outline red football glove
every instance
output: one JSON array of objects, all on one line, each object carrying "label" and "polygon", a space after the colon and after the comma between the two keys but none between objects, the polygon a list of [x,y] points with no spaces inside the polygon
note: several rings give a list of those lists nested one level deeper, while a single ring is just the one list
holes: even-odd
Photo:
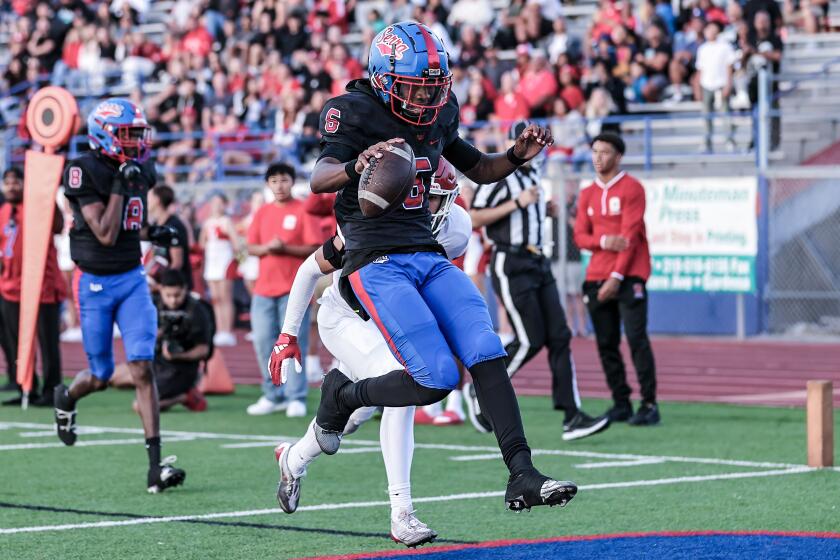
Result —
[{"label": "red football glove", "polygon": [[301,363],[301,354],[300,349],[297,343],[297,337],[283,333],[281,333],[274,345],[268,364],[268,371],[274,385],[281,385],[286,382],[291,367],[294,367],[298,373],[302,370]]}]

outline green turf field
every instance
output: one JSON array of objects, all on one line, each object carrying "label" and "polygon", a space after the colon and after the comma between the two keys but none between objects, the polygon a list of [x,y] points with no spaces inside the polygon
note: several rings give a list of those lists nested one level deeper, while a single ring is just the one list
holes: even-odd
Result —
[{"label": "green turf field", "polygon": [[[302,487],[301,508],[292,517],[278,510],[274,495],[277,477],[272,449],[279,436],[301,436],[309,420],[289,420],[283,415],[249,418],[243,410],[258,396],[257,387],[239,387],[234,396],[211,398],[208,412],[197,414],[181,409],[163,415],[164,455],[175,454],[188,474],[185,486],[154,496],[144,492],[147,462],[138,418],[130,411],[133,392],[109,391],[88,397],[79,404],[78,427],[99,429],[94,433],[82,432],[75,448],[64,448],[53,433],[51,409],[0,409],[0,544],[0,558],[37,558],[197,558],[294,558],[398,548],[386,537],[389,529],[385,474],[378,446],[378,421],[372,421],[346,442],[337,457],[323,457],[311,467]],[[412,489],[419,518],[438,531],[440,544],[567,535],[679,530],[729,530],[837,531],[840,526],[840,471],[812,471],[801,466],[805,461],[804,410],[672,403],[662,404],[663,426],[638,429],[619,424],[601,435],[569,444],[560,440],[560,415],[550,410],[548,398],[520,398],[527,433],[539,467],[549,474],[575,480],[582,488],[567,508],[538,508],[520,515],[505,511],[502,499],[507,475],[491,436],[477,434],[472,427],[417,427]],[[586,410],[600,411],[606,403],[587,401]],[[311,392],[310,410],[314,410],[317,391]]]}]

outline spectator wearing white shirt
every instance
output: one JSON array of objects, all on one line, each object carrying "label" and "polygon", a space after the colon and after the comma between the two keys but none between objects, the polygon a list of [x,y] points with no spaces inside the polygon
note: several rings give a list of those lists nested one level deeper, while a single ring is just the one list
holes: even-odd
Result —
[{"label": "spectator wearing white shirt", "polygon": [[[713,116],[716,100],[720,96],[720,104],[725,114],[730,114],[730,104],[729,100],[732,89],[732,83],[733,65],[736,59],[735,51],[731,43],[720,37],[721,27],[717,22],[708,22],[704,29],[705,42],[698,49],[696,57],[696,67],[699,73],[699,82],[702,92],[703,111],[705,115],[705,151],[712,152]],[[727,149],[731,151],[735,150],[734,135],[734,128],[727,116],[725,125],[728,129]]]},{"label": "spectator wearing white shirt", "polygon": [[479,28],[484,28],[490,25],[494,20],[495,14],[489,0],[458,0],[453,5],[447,23],[453,27],[459,27],[464,24]]}]

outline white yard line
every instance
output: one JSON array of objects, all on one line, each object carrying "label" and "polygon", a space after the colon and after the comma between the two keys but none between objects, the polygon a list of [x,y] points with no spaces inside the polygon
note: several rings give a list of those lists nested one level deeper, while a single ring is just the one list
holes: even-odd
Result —
[{"label": "white yard line", "polygon": [[[562,456],[622,461],[635,461],[652,460],[672,462],[720,465],[764,469],[787,468],[800,468],[801,464],[749,461],[696,457],[593,452],[589,451],[537,449],[532,449],[532,455]],[[299,438],[280,435],[272,436],[248,434],[237,434],[162,430],[161,434],[170,442],[174,438],[235,440],[243,443],[237,444],[224,444],[223,447],[233,447],[240,448],[253,446],[268,447],[275,445],[280,441],[295,441]],[[471,454],[452,456],[451,460],[462,461],[499,459],[500,455],[497,446],[476,446],[445,444],[415,443],[415,449],[459,451]],[[91,426],[83,427],[93,433],[111,433],[143,435],[142,429]],[[17,422],[0,422],[0,431],[17,428],[28,429],[53,429],[55,425]],[[379,447],[379,440],[364,440],[349,438],[341,444],[368,447]],[[43,447],[62,447],[59,443]],[[88,442],[78,441],[77,446]],[[0,446],[1,451],[7,446]],[[97,440],[86,440],[93,443]],[[252,446],[245,442],[253,442]],[[104,443],[97,445],[108,445]]]},{"label": "white yard line", "polygon": [[[269,509],[248,510],[192,515],[153,517],[114,521],[103,521],[84,523],[6,528],[0,529],[0,535],[74,530],[130,526],[147,524],[249,517],[278,514],[282,512],[278,507]],[[805,473],[815,470],[807,467],[797,467],[788,469],[779,469],[755,472],[728,473],[702,476],[693,476],[584,485],[580,487],[581,491],[601,490],[664,485],[706,482],[725,480],[777,476]],[[469,493],[414,498],[414,502],[419,503],[442,502],[503,497],[504,491]],[[367,501],[333,504],[323,504],[299,507],[298,512],[352,509],[389,506],[389,501]]]}]

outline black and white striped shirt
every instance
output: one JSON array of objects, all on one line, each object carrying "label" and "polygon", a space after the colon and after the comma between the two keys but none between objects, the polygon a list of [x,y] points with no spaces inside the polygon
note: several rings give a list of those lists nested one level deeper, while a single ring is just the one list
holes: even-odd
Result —
[{"label": "black and white striped shirt", "polygon": [[545,242],[545,233],[543,224],[546,216],[546,198],[541,182],[541,174],[537,169],[527,166],[519,168],[505,179],[493,185],[480,185],[476,190],[472,205],[474,209],[494,208],[508,201],[516,199],[523,190],[536,186],[539,192],[538,201],[514,212],[494,223],[486,226],[487,235],[496,245],[541,248]]}]

